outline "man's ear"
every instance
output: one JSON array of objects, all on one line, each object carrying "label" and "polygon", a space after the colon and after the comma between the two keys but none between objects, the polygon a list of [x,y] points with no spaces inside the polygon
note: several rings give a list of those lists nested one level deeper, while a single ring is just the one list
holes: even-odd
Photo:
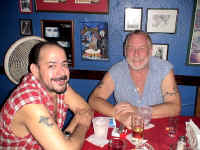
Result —
[{"label": "man's ear", "polygon": [[32,74],[36,77],[38,77],[39,73],[39,69],[37,65],[35,64],[31,64],[30,66],[30,70]]}]

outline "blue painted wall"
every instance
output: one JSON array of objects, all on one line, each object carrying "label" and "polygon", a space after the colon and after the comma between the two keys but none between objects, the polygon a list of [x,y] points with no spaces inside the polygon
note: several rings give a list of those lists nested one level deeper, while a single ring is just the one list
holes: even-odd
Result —
[{"label": "blue painted wall", "polygon": [[[26,19],[32,19],[33,29],[33,34],[41,37],[40,20],[44,19],[55,20],[73,20],[75,32],[74,31],[75,53],[75,69],[98,70],[108,70],[111,66],[113,64],[117,62],[123,58],[123,42],[125,37],[128,32],[124,32],[124,9],[127,7],[143,7],[142,29],[146,31],[147,8],[178,8],[178,14],[176,34],[169,34],[155,33],[151,35],[153,43],[169,44],[168,59],[174,66],[175,74],[197,76],[200,74],[200,67],[186,66],[186,60],[188,45],[190,38],[191,23],[193,14],[194,0],[125,0],[110,0],[109,5],[109,14],[96,14],[74,13],[64,13],[42,12],[36,12],[34,3],[33,1],[34,10],[32,14],[20,14],[18,7],[18,0],[9,0],[0,5],[0,16],[1,20],[0,27],[0,33],[1,37],[0,44],[0,65],[3,65],[4,56],[6,51],[12,43],[21,37],[19,31],[19,19],[23,18]],[[80,22],[89,22],[91,21],[103,21],[108,23],[109,53],[109,61],[85,61],[81,59],[80,46]],[[179,86],[182,98],[183,106],[182,115],[193,115],[194,111],[195,98],[196,88],[187,86]],[[87,100],[89,94],[98,83],[98,81],[88,80],[79,80],[71,79],[70,83],[75,90]],[[10,82],[5,75],[0,75],[0,103],[4,103],[3,102],[15,85]]]}]

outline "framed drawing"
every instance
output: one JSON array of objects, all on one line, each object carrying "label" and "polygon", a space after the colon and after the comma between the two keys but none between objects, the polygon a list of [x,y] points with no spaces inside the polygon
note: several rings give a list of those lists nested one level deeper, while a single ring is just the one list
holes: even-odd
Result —
[{"label": "framed drawing", "polygon": [[24,36],[28,36],[32,35],[32,20],[30,19],[20,19],[19,24],[20,22],[20,34]]},{"label": "framed drawing", "polygon": [[168,44],[152,44],[152,56],[155,56],[160,58],[161,59],[167,60],[168,58]]},{"label": "framed drawing", "polygon": [[176,31],[176,26],[178,11],[178,9],[156,9],[148,8],[147,11],[147,32],[151,32],[166,33],[175,33]]},{"label": "framed drawing", "polygon": [[69,20],[41,20],[41,29],[42,37],[49,41],[55,42],[62,46],[65,49],[67,56],[69,66],[72,67],[74,66],[74,26],[73,21]]},{"label": "framed drawing", "polygon": [[84,13],[108,13],[109,5],[108,7],[109,0],[35,0],[36,6],[36,10],[39,11],[57,12],[70,12],[77,13],[75,12]]},{"label": "framed drawing", "polygon": [[33,12],[32,1],[33,0],[19,0],[19,8],[21,13],[32,13]]},{"label": "framed drawing", "polygon": [[108,32],[107,34],[108,28],[107,23],[103,22],[81,22],[81,49],[82,59],[91,60],[108,60],[108,36]]},{"label": "framed drawing", "polygon": [[200,15],[200,0],[195,0],[194,10],[193,13],[194,11],[191,27],[191,32],[192,30],[190,37],[190,41],[188,45],[187,60],[187,64],[190,65],[200,65],[200,23],[199,21],[200,17],[199,13]]},{"label": "framed drawing", "polygon": [[142,8],[125,8],[125,25],[124,30],[127,31],[139,30],[141,29],[142,17]]}]

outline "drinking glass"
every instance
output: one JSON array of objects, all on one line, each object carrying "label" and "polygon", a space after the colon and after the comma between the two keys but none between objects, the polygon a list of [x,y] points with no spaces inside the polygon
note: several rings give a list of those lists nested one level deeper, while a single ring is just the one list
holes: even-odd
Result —
[{"label": "drinking glass", "polygon": [[140,117],[141,115],[144,120],[144,126],[147,127],[151,120],[152,116],[152,108],[148,106],[142,106],[137,108],[137,113],[139,113]]},{"label": "drinking glass", "polygon": [[132,116],[131,124],[132,128],[132,135],[133,139],[132,139],[135,144],[133,145],[135,145],[135,149],[138,150],[143,148],[143,139],[144,125],[144,121],[143,117],[139,114],[137,113],[133,113]]},{"label": "drinking glass", "polygon": [[107,139],[107,136],[109,124],[109,119],[108,119],[104,117],[95,117],[94,119],[93,117],[92,123],[93,121],[94,134],[96,138],[103,139]]},{"label": "drinking glass", "polygon": [[132,126],[131,124],[132,128],[132,136],[137,139],[143,139],[144,124],[144,120],[143,117],[136,113],[133,113],[132,116],[132,121],[131,122]]}]

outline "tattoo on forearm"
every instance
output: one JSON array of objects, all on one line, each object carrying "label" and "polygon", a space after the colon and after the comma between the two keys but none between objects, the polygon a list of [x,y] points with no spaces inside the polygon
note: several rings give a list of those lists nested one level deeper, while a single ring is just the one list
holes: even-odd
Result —
[{"label": "tattoo on forearm", "polygon": [[176,87],[173,87],[173,91],[169,92],[168,90],[167,92],[163,94],[163,98],[165,98],[167,96],[173,96],[179,93],[178,92],[178,91]]},{"label": "tattoo on forearm", "polygon": [[47,127],[51,127],[55,124],[54,123],[49,121],[49,117],[41,116],[40,117],[39,123],[42,124],[46,125]]}]

